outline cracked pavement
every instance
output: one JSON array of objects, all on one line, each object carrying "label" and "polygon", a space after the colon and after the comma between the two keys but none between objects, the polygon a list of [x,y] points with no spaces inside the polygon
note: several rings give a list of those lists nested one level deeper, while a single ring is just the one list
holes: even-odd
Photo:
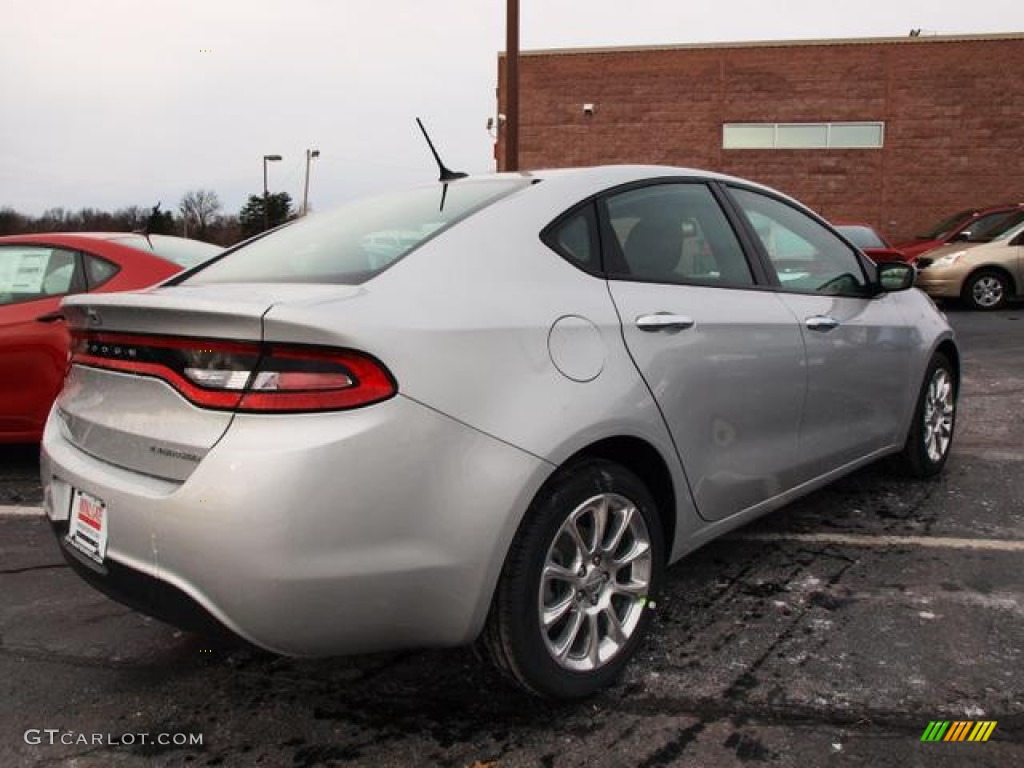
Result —
[{"label": "cracked pavement", "polygon": [[[507,688],[465,648],[325,660],[286,659],[181,632],[108,601],[67,570],[42,518],[0,516],[0,765],[98,766],[547,766],[553,768],[587,766],[1017,766],[1024,758],[1024,551],[971,548],[971,541],[1024,542],[1024,308],[988,314],[950,310],[964,353],[965,374],[954,451],[944,476],[925,484],[894,477],[878,466],[867,468],[695,553],[670,569],[650,638],[619,684],[599,696],[570,705],[534,701]],[[202,733],[202,746],[27,744],[22,734],[28,729],[59,729],[77,734]],[[0,504],[39,503],[31,450],[2,449]],[[920,736],[931,720],[996,720],[998,725],[987,743],[921,743]],[[941,547],[919,546],[919,537],[943,538]]]}]

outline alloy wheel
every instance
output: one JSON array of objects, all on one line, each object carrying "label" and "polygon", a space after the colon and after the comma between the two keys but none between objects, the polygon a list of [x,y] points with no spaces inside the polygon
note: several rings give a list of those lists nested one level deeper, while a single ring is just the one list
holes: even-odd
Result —
[{"label": "alloy wheel", "polygon": [[645,608],[653,574],[653,556],[650,534],[643,516],[632,501],[616,493],[602,493],[586,500],[571,512],[553,538],[544,561],[538,596],[540,627],[546,649],[558,666],[573,671],[592,671],[605,665],[619,653],[636,631]]},{"label": "alloy wheel", "polygon": [[1002,281],[998,278],[992,275],[985,275],[978,278],[971,287],[971,294],[976,305],[983,308],[992,308],[998,306],[1003,299],[1004,289]]},{"label": "alloy wheel", "polygon": [[925,449],[930,461],[937,463],[944,457],[949,448],[952,437],[955,404],[952,378],[946,368],[938,367],[934,372],[926,391],[923,413],[923,436]]}]

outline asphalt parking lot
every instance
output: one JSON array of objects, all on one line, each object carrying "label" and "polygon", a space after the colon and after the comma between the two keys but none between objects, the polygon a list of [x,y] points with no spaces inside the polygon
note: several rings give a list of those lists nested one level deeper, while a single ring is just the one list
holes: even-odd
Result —
[{"label": "asphalt parking lot", "polygon": [[[207,765],[514,766],[930,766],[1016,766],[1024,764],[1024,370],[1024,307],[984,314],[950,310],[966,360],[957,434],[947,471],[934,482],[910,482],[872,466],[702,550],[671,569],[651,638],[620,684],[596,698],[570,705],[537,702],[508,689],[466,650],[429,651],[316,661],[275,658],[247,648],[210,642],[133,613],[89,589],[65,567],[43,518],[28,513],[41,500],[32,450],[5,448],[0,456],[0,657],[0,764],[77,766]],[[931,721],[995,721],[988,742],[921,742]],[[200,734],[202,745],[172,743]]]}]

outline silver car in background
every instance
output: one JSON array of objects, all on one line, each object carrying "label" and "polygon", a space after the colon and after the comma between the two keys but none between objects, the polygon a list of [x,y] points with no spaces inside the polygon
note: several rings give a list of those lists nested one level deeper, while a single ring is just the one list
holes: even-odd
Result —
[{"label": "silver car in background", "polygon": [[184,626],[218,625],[270,651],[302,657],[477,642],[506,676],[539,696],[584,696],[614,681],[643,639],[666,565],[722,534],[887,454],[912,475],[924,477],[942,470],[953,434],[960,357],[951,330],[904,264],[873,265],[818,217],[784,195],[742,180],[688,169],[620,166],[473,177],[360,201],[275,231],[146,292],[70,298],[63,305],[75,338],[72,365],[44,436],[42,470],[48,514],[67,560],[92,584],[131,606]]}]

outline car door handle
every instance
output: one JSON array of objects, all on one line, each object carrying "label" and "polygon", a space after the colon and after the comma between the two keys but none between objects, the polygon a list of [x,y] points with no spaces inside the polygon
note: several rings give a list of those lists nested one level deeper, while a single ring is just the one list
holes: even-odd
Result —
[{"label": "car door handle", "polygon": [[827,332],[832,330],[839,326],[840,322],[834,318],[829,316],[813,316],[806,319],[805,324],[808,329],[819,332]]},{"label": "car door handle", "polygon": [[688,317],[666,312],[658,313],[640,316],[636,318],[636,325],[640,330],[648,332],[671,331],[677,331],[692,328],[695,324],[694,320]]},{"label": "car door handle", "polygon": [[37,322],[47,323],[51,323],[64,320],[65,318],[62,312],[58,311],[51,312],[41,315],[36,318]]}]

